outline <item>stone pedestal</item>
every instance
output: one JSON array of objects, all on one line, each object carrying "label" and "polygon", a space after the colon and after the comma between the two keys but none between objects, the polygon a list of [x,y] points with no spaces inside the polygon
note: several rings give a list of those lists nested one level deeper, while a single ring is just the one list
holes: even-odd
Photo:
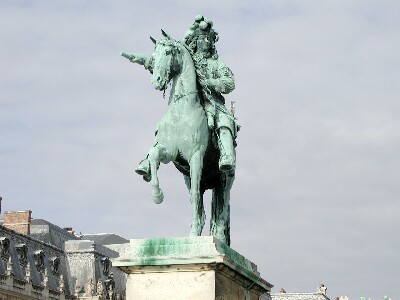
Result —
[{"label": "stone pedestal", "polygon": [[130,240],[130,249],[121,257],[113,261],[113,265],[128,274],[126,290],[126,296],[128,300],[161,299],[207,300],[222,299],[236,300],[234,299],[258,300],[261,295],[270,292],[272,285],[261,278],[256,266],[251,262],[223,243],[211,236],[204,237],[168,238]]}]

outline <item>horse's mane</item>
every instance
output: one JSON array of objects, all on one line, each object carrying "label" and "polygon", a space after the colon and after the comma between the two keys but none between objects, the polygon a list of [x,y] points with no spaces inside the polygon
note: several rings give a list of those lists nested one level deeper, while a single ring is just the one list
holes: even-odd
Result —
[{"label": "horse's mane", "polygon": [[205,57],[194,52],[191,47],[187,46],[188,45],[184,42],[180,44],[182,45],[187,49],[191,56],[195,67],[196,76],[196,80],[200,91],[199,95],[203,103],[206,101],[213,103],[213,98],[212,100],[211,92],[207,86],[206,81],[206,75],[207,61]]},{"label": "horse's mane", "polygon": [[178,41],[171,38],[163,38],[158,40],[157,39],[157,44],[160,44],[164,46],[171,46],[178,49],[182,44],[182,43]]}]

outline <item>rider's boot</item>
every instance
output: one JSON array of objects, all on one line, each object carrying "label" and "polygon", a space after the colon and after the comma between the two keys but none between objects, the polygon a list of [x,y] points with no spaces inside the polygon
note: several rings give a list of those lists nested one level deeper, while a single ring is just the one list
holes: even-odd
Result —
[{"label": "rider's boot", "polygon": [[135,170],[136,173],[143,176],[143,179],[147,182],[149,182],[151,179],[151,175],[150,164],[148,160],[146,158],[139,163]]},{"label": "rider's boot", "polygon": [[232,135],[230,129],[226,128],[227,127],[223,127],[219,129],[219,134],[218,132],[219,138],[220,157],[219,162],[219,169],[224,172],[229,172],[235,169],[236,162],[235,159],[235,152],[233,140]]}]

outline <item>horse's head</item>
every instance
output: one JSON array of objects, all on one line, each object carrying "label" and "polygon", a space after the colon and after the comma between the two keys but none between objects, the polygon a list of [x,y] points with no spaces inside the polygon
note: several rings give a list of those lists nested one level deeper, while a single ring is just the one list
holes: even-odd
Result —
[{"label": "horse's head", "polygon": [[170,80],[179,72],[181,63],[180,56],[180,52],[181,44],[177,41],[173,40],[168,37],[156,41],[155,52],[152,54],[153,58],[153,71],[152,82],[154,86],[157,90],[165,90]]}]

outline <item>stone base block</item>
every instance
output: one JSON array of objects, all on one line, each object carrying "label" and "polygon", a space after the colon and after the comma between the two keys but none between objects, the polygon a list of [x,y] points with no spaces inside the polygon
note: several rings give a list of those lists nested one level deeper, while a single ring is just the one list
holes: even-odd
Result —
[{"label": "stone base block", "polygon": [[234,299],[258,300],[261,295],[270,292],[272,285],[261,278],[255,265],[223,243],[212,237],[190,237],[188,238],[174,238],[131,240],[129,251],[113,262],[113,266],[118,268],[128,274],[126,292],[127,300],[162,299],[206,300],[223,299],[236,300]]}]

